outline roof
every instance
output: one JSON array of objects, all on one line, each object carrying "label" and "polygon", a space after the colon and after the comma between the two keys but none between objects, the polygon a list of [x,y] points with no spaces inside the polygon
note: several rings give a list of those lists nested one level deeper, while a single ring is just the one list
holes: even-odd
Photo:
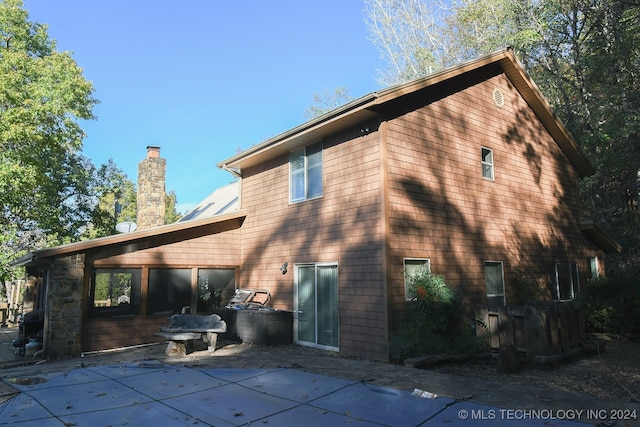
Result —
[{"label": "roof", "polygon": [[18,266],[35,265],[38,261],[95,250],[104,249],[108,247],[130,245],[129,251],[144,249],[153,246],[150,242],[155,237],[173,237],[174,241],[186,240],[208,234],[214,234],[225,230],[239,228],[246,217],[246,211],[237,211],[231,213],[200,219],[175,223],[134,232],[120,234],[68,244],[50,248],[46,248],[31,252],[13,261],[11,265]]},{"label": "roof", "polygon": [[596,224],[592,221],[582,221],[580,226],[581,231],[589,237],[593,241],[599,246],[607,253],[620,253],[622,249],[621,245],[609,237],[604,230],[603,230]]},{"label": "roof", "polygon": [[551,107],[538,88],[528,75],[509,47],[489,55],[452,67],[425,77],[368,94],[323,115],[261,143],[221,162],[216,166],[237,174],[247,167],[251,167],[315,141],[347,127],[378,117],[380,109],[404,96],[446,84],[450,84],[475,74],[482,74],[492,67],[505,74],[557,143],[571,163],[582,177],[591,175],[596,171],[578,147],[575,141],[566,128],[553,112]]},{"label": "roof", "polygon": [[178,220],[181,222],[198,219],[209,218],[213,216],[238,211],[239,189],[238,182],[233,182],[225,186],[216,189],[193,209]]}]

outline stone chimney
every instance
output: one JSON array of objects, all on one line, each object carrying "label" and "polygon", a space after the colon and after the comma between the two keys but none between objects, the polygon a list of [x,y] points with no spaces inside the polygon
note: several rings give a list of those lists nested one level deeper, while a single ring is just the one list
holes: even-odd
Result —
[{"label": "stone chimney", "polygon": [[138,168],[137,212],[137,230],[142,230],[164,225],[165,217],[165,199],[166,195],[165,191],[166,159],[160,157],[160,147],[154,146],[147,146],[147,157],[139,163]]}]

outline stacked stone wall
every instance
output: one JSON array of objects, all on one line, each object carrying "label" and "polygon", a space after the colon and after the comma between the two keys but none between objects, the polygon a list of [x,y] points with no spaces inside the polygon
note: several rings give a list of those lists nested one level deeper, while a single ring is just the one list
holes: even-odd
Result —
[{"label": "stacked stone wall", "polygon": [[82,300],[84,267],[84,255],[73,255],[56,259],[50,271],[51,276],[49,284],[47,313],[49,317],[46,328],[46,332],[48,336],[47,345],[47,356],[54,359],[64,357],[72,357],[79,356],[81,352]]}]

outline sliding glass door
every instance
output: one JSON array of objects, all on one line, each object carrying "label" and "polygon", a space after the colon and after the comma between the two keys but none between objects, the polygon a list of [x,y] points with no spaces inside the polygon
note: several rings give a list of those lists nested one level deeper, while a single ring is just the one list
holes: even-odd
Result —
[{"label": "sliding glass door", "polygon": [[296,317],[294,326],[297,342],[310,345],[335,349],[339,348],[339,315],[338,292],[338,269],[337,264],[301,264],[296,266],[294,281],[295,281],[294,301]]}]

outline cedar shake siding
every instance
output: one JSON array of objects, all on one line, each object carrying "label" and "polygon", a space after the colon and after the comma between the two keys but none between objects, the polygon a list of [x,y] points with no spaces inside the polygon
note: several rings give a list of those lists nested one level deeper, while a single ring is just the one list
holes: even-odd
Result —
[{"label": "cedar shake siding", "polygon": [[[271,292],[275,308],[293,310],[293,265],[301,263],[336,262],[338,266],[340,341],[340,352],[386,360],[386,320],[384,307],[386,299],[383,275],[380,154],[380,147],[376,132],[363,135],[358,127],[323,139],[323,197],[296,203],[289,203],[289,156],[284,154],[271,161],[243,171],[242,187],[242,203],[249,213],[242,229],[242,263],[239,286],[265,288]],[[280,271],[280,265],[285,262],[289,264],[289,272],[284,276]]]},{"label": "cedar shake siding", "polygon": [[[587,257],[599,252],[580,231],[580,210],[577,172],[519,94],[502,74],[450,95],[389,121],[387,138],[389,243],[390,295],[393,313],[398,314],[404,309],[403,257],[429,258],[432,272],[443,275],[451,286],[464,286],[466,299],[473,304],[486,302],[484,261],[500,261],[504,263],[506,302],[513,293],[513,269],[520,269],[547,283],[555,262],[574,262],[579,264],[581,277],[588,278]],[[491,148],[494,160],[494,180],[483,179],[481,165],[481,147]],[[497,107],[492,98],[493,89],[499,89],[504,97],[504,107]]]}]

